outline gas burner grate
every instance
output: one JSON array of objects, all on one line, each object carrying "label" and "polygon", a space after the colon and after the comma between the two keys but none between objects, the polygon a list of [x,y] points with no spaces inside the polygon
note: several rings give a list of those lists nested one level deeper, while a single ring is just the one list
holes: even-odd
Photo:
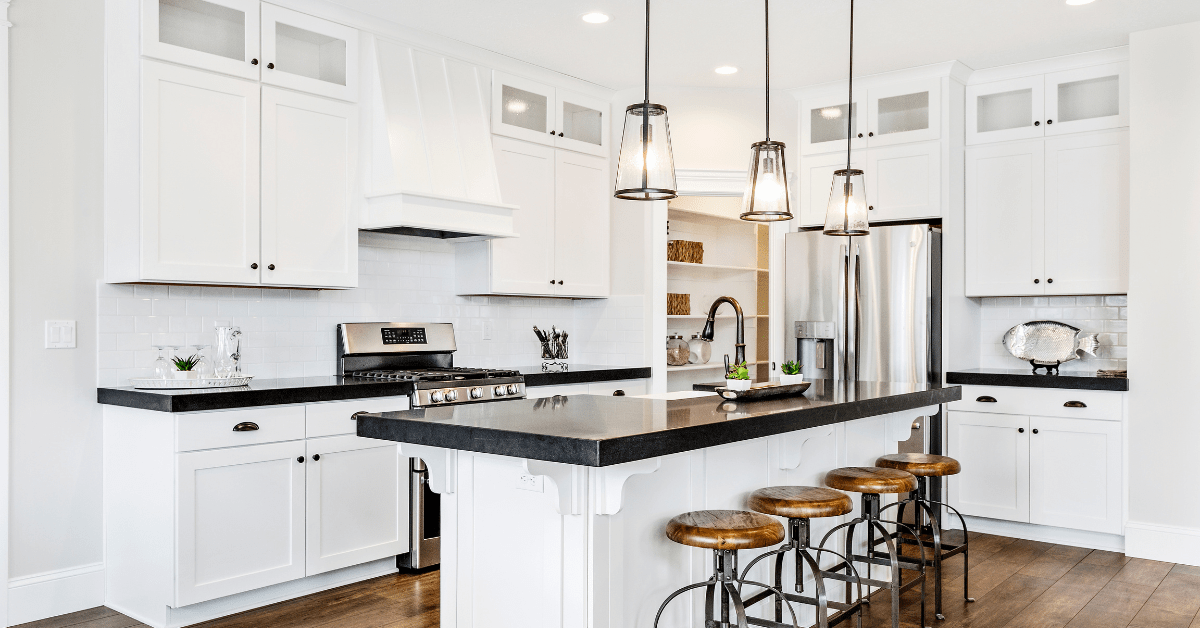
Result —
[{"label": "gas burner grate", "polygon": [[396,381],[460,381],[520,376],[520,372],[511,370],[497,370],[461,367],[445,367],[441,368],[418,370],[373,370],[352,372],[349,376],[357,378]]}]

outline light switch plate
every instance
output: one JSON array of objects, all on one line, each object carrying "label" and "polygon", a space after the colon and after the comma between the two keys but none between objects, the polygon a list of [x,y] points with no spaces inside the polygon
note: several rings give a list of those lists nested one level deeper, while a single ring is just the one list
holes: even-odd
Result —
[{"label": "light switch plate", "polygon": [[47,320],[45,323],[45,348],[54,349],[76,348],[76,321],[72,320]]}]

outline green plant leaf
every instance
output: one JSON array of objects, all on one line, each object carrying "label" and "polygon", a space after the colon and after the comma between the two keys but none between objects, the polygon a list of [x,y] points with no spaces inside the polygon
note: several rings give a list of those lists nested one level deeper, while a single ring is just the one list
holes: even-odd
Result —
[{"label": "green plant leaf", "polygon": [[781,366],[782,373],[788,375],[795,375],[799,374],[803,366],[795,361],[786,361]]},{"label": "green plant leaf", "polygon": [[194,354],[189,357],[183,358],[176,356],[171,359],[179,371],[190,371],[199,363],[200,359],[199,354]]},{"label": "green plant leaf", "polygon": [[748,370],[747,365],[744,361],[743,363],[733,365],[726,374],[726,379],[743,380],[749,380],[750,376]]}]

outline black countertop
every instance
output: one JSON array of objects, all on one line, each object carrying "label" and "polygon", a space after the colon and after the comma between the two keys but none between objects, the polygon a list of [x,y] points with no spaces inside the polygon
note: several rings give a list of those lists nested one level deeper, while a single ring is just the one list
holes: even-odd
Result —
[{"label": "black countertop", "polygon": [[601,467],[703,448],[959,400],[962,388],[868,382],[847,385],[819,379],[803,396],[747,402],[727,402],[714,395],[691,399],[669,400],[584,395],[417,409],[408,411],[358,415],[358,435],[399,442],[581,465]]},{"label": "black countertop", "polygon": [[1097,377],[1094,372],[1068,372],[1056,375],[1049,375],[1041,371],[1035,374],[1031,369],[1012,370],[1000,369],[969,369],[967,370],[947,372],[946,379],[949,384],[1018,387],[1049,388],[1108,391],[1129,391],[1129,382],[1128,378],[1105,378]]},{"label": "black countertop", "polygon": [[[308,403],[409,395],[413,389],[412,383],[323,376],[317,377],[253,380],[248,386],[216,389],[151,390],[126,387],[97,389],[97,401],[102,404],[165,412],[188,412],[233,409],[285,404]],[[650,367],[619,367],[571,364],[567,372],[544,373],[540,366],[519,368],[529,387],[643,378],[650,377]]]}]

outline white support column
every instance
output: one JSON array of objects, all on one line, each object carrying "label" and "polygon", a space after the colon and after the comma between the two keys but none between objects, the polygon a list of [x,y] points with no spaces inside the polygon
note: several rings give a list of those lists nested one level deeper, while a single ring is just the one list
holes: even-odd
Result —
[{"label": "white support column", "polygon": [[8,19],[10,0],[0,0],[0,191],[0,289],[0,583],[4,584],[0,589],[0,619],[8,617],[8,590],[9,488],[10,385],[10,211],[9,70],[10,23]]}]

